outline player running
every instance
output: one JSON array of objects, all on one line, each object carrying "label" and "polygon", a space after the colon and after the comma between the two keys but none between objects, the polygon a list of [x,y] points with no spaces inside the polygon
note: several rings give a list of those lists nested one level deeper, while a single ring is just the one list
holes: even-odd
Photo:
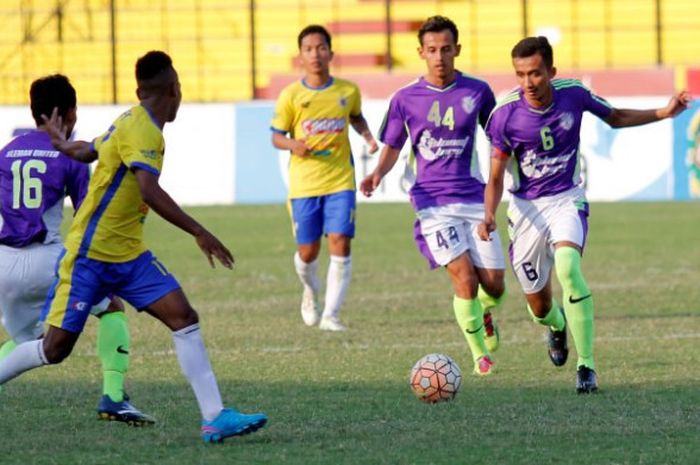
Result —
[{"label": "player running", "polygon": [[[549,328],[548,351],[554,366],[563,366],[568,358],[567,325],[571,331],[578,355],[576,389],[579,394],[596,391],[598,386],[593,355],[593,297],[581,271],[581,256],[587,236],[589,207],[579,178],[579,149],[581,120],[584,112],[588,111],[615,128],[642,125],[675,116],[685,109],[690,99],[686,92],[680,92],[672,98],[666,107],[653,110],[615,109],[575,79],[555,79],[552,48],[545,37],[527,37],[516,44],[511,53],[513,65],[520,88],[503,99],[493,112],[487,125],[487,133],[492,145],[491,169],[485,195],[485,218],[478,231],[482,239],[489,241],[496,228],[495,215],[502,196],[504,172],[508,166],[513,176],[512,197],[508,210],[508,229],[511,240],[510,255],[512,266],[526,296],[529,312],[535,321]],[[551,272],[553,265],[563,291],[562,306],[552,297]]]},{"label": "player running", "polygon": [[[304,77],[283,89],[279,96],[271,125],[273,145],[277,148],[290,151],[289,172],[289,203],[297,249],[294,258],[295,269],[304,287],[301,306],[301,312],[304,323],[309,326],[319,325],[320,330],[343,331],[347,329],[338,317],[349,286],[352,268],[351,241],[355,234],[355,215],[356,207],[354,165],[348,135],[349,125],[366,140],[369,154],[378,151],[378,146],[361,112],[361,96],[356,84],[330,76],[329,66],[333,56],[330,33],[320,25],[309,25],[298,34],[299,57],[304,68]],[[330,259],[327,277],[324,308],[319,320],[319,295],[318,258],[322,235],[327,235]]]},{"label": "player running", "polygon": [[425,76],[398,91],[392,99],[379,136],[385,145],[376,169],[361,182],[360,190],[369,197],[394,165],[406,140],[410,138],[416,164],[416,181],[410,191],[410,197],[417,216],[414,233],[417,246],[433,268],[442,266],[446,268],[454,289],[453,307],[457,321],[471,350],[477,375],[491,374],[493,363],[490,353],[498,347],[498,332],[490,312],[504,297],[504,260],[499,237],[494,233],[490,242],[478,241],[477,228],[483,217],[484,182],[480,173],[475,147],[477,125],[484,126],[495,103],[494,95],[487,83],[455,70],[454,61],[461,51],[456,24],[441,15],[426,19],[419,31],[419,54],[426,62],[428,71]]},{"label": "player running", "polygon": [[[2,323],[11,338],[0,347],[0,360],[4,359],[18,344],[39,339],[44,332],[40,316],[48,292],[55,278],[56,262],[63,248],[60,230],[66,193],[70,198],[76,211],[88,191],[89,166],[75,161],[54,149],[41,115],[50,113],[55,107],[65,122],[65,137],[69,137],[77,120],[76,93],[67,77],[60,75],[52,75],[33,81],[30,90],[30,107],[38,128],[16,138],[0,151],[0,308]],[[98,405],[98,418],[138,425],[153,423],[153,418],[141,412],[128,402],[124,393],[124,377],[128,367],[129,333],[122,304],[115,298],[112,302],[106,299],[90,307],[89,312],[98,317],[97,350],[103,368],[103,394]]]},{"label": "player running", "polygon": [[87,195],[72,224],[66,240],[66,251],[59,264],[59,276],[44,310],[49,328],[44,339],[20,344],[0,365],[0,385],[30,369],[43,365],[59,363],[69,355],[83,328],[87,317],[85,309],[112,293],[161,321],[172,331],[176,354],[183,373],[192,387],[202,415],[201,435],[205,442],[217,442],[226,437],[249,433],[262,427],[268,419],[263,413],[245,415],[231,409],[224,409],[218,386],[200,333],[198,314],[190,305],[178,282],[146,247],[143,238],[143,225],[150,208],[163,218],[193,236],[213,267],[215,258],[228,269],[234,264],[232,254],[217,238],[183,211],[159,185],[164,153],[163,126],[175,119],[181,100],[180,83],[170,57],[163,52],[151,51],[136,62],[137,93],[140,103],[123,113],[104,134],[91,143],[66,140],[66,131],[56,110],[46,125],[54,147],[80,161],[89,162],[99,158]]}]

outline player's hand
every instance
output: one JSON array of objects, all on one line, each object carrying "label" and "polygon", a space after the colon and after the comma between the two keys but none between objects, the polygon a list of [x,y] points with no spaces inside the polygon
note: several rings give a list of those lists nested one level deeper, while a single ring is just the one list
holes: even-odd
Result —
[{"label": "player's hand", "polygon": [[207,258],[212,268],[215,268],[214,257],[226,268],[231,269],[234,263],[234,259],[230,251],[212,234],[208,230],[203,230],[200,234],[196,235],[196,242]]},{"label": "player's hand", "polygon": [[372,193],[374,192],[381,182],[382,178],[377,173],[373,173],[367,176],[361,181],[360,186],[360,191],[367,197],[371,197]]},{"label": "player's hand", "polygon": [[43,114],[40,116],[44,122],[44,128],[51,138],[52,145],[57,148],[63,142],[67,141],[67,128],[63,123],[62,117],[58,115],[58,108],[54,107],[50,118]]},{"label": "player's hand", "polygon": [[304,158],[311,156],[311,149],[304,140],[294,140],[292,144],[293,144],[291,150],[292,154]]},{"label": "player's hand", "polygon": [[479,224],[477,228],[477,232],[481,240],[488,241],[492,240],[490,236],[491,232],[496,231],[496,224],[495,220],[492,216],[491,218],[485,218],[483,222]]},{"label": "player's hand", "polygon": [[375,153],[379,150],[379,146],[376,140],[373,136],[370,141],[367,141],[367,150],[370,155]]},{"label": "player's hand", "polygon": [[691,94],[684,90],[679,92],[671,98],[668,104],[663,110],[664,115],[668,118],[673,117],[677,115],[686,110],[692,99]]}]

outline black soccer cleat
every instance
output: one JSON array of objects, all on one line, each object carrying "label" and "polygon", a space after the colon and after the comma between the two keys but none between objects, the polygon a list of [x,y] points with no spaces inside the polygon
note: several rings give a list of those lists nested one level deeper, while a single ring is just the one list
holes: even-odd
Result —
[{"label": "black soccer cleat", "polygon": [[155,419],[149,415],[143,413],[127,401],[128,396],[125,396],[123,402],[115,402],[107,395],[103,395],[97,407],[98,419],[102,420],[123,422],[131,426],[143,426],[150,425],[155,423]]},{"label": "black soccer cleat", "polygon": [[[562,366],[567,362],[569,352],[567,338],[567,327],[566,326],[560,331],[553,330],[549,327],[548,344],[548,354],[550,359],[555,366]],[[561,311],[566,323],[565,313],[560,309],[556,310]]]},{"label": "black soccer cleat", "polygon": [[583,365],[580,365],[577,370],[577,376],[576,389],[578,394],[592,393],[597,391],[598,387],[597,378],[595,371]]}]

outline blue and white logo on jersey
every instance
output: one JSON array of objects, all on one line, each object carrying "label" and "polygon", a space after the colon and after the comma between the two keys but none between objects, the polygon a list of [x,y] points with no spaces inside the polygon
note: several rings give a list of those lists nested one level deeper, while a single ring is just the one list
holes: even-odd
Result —
[{"label": "blue and white logo on jersey", "polygon": [[340,107],[345,108],[348,104],[347,98],[345,97],[341,97],[338,102],[340,106]]},{"label": "blue and white logo on jersey", "polygon": [[572,114],[568,112],[564,112],[560,117],[560,121],[559,126],[566,131],[570,130],[573,126],[574,122],[574,118]]}]

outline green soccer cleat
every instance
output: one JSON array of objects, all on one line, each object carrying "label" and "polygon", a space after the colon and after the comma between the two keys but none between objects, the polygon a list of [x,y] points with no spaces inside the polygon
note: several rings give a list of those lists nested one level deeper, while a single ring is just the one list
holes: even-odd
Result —
[{"label": "green soccer cleat", "polygon": [[127,396],[122,402],[115,402],[107,395],[103,395],[101,398],[97,408],[98,416],[100,420],[124,422],[130,426],[137,426],[135,427],[150,425],[155,423],[155,418],[141,412],[127,401]]},{"label": "green soccer cleat", "polygon": [[475,362],[474,373],[479,376],[486,376],[490,375],[493,371],[494,367],[494,363],[491,358],[487,355],[481,357]]}]

